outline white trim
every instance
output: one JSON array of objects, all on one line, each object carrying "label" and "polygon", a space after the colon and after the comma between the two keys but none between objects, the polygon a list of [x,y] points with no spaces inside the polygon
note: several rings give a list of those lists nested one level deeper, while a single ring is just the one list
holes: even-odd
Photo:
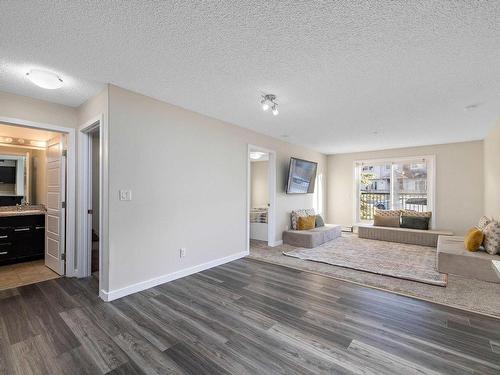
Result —
[{"label": "white trim", "polygon": [[[401,162],[414,161],[420,159],[424,159],[428,162],[427,167],[427,188],[428,210],[432,212],[431,221],[431,229],[435,229],[436,227],[436,155],[415,155],[417,156],[393,157],[378,159],[357,160],[353,162],[354,207],[353,218],[353,223],[362,223],[358,216],[359,212],[359,188],[361,167],[365,164],[378,164],[389,163],[392,165],[397,162]],[[394,172],[391,166],[391,208],[393,205],[394,194],[393,189]]]},{"label": "white trim", "polygon": [[250,235],[250,229],[249,214],[251,206],[251,177],[250,172],[251,168],[250,151],[257,151],[264,152],[269,154],[268,163],[268,197],[269,201],[268,212],[268,246],[274,246],[275,241],[276,223],[276,174],[277,168],[276,155],[276,151],[264,148],[256,145],[248,144],[247,149],[247,204],[246,211],[247,233],[246,239],[247,247],[247,251],[249,251]]},{"label": "white trim", "polygon": [[45,123],[37,122],[15,118],[0,116],[0,122],[16,126],[32,128],[45,130],[67,134],[67,175],[66,198],[66,244],[65,248],[66,260],[66,270],[65,274],[70,277],[77,276],[78,263],[75,268],[76,246],[76,180],[76,130],[70,127],[66,127]]},{"label": "white trim", "polygon": [[78,182],[79,190],[79,205],[78,216],[79,228],[78,241],[79,249],[78,253],[81,266],[78,277],[88,277],[91,273],[91,228],[92,224],[87,211],[91,206],[91,196],[92,192],[91,181],[91,138],[90,133],[98,129],[100,150],[99,173],[100,177],[99,184],[99,284],[100,291],[103,284],[103,280],[107,279],[109,269],[105,269],[103,260],[107,252],[108,236],[107,238],[108,199],[107,189],[108,177],[107,152],[108,128],[103,114],[99,114],[79,127],[79,147],[78,151],[79,161],[79,178]]},{"label": "white trim", "polygon": [[101,289],[99,295],[103,300],[107,302],[135,293],[184,277],[196,273],[239,259],[248,255],[248,251],[245,251],[237,253],[231,255],[194,266],[147,280],[140,282],[118,289],[106,292],[105,290]]},{"label": "white trim", "polygon": [[283,244],[283,240],[278,240],[280,241],[273,241],[272,243],[268,244],[268,246],[273,247],[279,246]]}]

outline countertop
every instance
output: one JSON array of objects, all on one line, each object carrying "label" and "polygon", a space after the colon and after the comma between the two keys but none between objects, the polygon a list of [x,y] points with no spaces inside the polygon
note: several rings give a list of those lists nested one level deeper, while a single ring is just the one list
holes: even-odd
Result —
[{"label": "countertop", "polygon": [[46,208],[42,205],[32,205],[30,206],[21,206],[20,208],[16,206],[6,206],[0,207],[0,217],[22,216],[35,215],[46,215]]}]

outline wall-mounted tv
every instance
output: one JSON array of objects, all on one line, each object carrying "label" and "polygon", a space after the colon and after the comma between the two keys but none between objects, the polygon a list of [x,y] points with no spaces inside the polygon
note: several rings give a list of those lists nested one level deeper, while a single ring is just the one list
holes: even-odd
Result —
[{"label": "wall-mounted tv", "polygon": [[291,157],[290,161],[287,186],[286,187],[286,194],[307,194],[314,193],[315,185],[315,181],[317,169],[317,164],[318,163],[295,158]]}]

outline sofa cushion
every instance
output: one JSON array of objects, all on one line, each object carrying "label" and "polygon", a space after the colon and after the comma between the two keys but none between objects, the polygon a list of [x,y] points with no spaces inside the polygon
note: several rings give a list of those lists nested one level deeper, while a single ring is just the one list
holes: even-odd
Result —
[{"label": "sofa cushion", "polygon": [[374,214],[374,226],[391,227],[400,227],[400,219],[399,215],[397,216],[392,216],[388,215],[388,216]]},{"label": "sofa cushion", "polygon": [[325,226],[316,228],[309,230],[288,230],[283,232],[283,242],[290,245],[299,247],[312,248],[319,246],[324,243],[334,239],[341,236],[341,225],[334,225],[326,224]]},{"label": "sofa cushion", "polygon": [[316,216],[308,216],[302,217],[298,217],[297,224],[297,230],[309,230],[315,228],[315,224]]},{"label": "sofa cushion", "polygon": [[480,247],[483,241],[484,236],[483,231],[477,228],[471,228],[467,233],[464,239],[464,243],[465,247],[468,251],[477,251]]},{"label": "sofa cushion", "polygon": [[448,273],[491,282],[500,283],[500,279],[496,274],[492,266],[492,260],[500,259],[498,255],[491,255],[484,251],[470,252],[465,249],[464,244],[464,237],[454,236],[439,236],[437,250],[437,267],[439,272],[444,273]]},{"label": "sofa cushion", "polygon": [[500,252],[500,222],[492,221],[485,227],[484,231],[484,242],[483,242],[485,250],[490,254],[494,255]]},{"label": "sofa cushion", "polygon": [[428,230],[429,228],[429,223],[430,217],[407,216],[402,216],[401,219],[401,228],[417,229],[422,230]]},{"label": "sofa cushion", "polygon": [[314,209],[299,209],[297,210],[292,210],[291,213],[291,228],[294,230],[298,229],[297,228],[297,223],[298,217],[312,216],[315,215]]},{"label": "sofa cushion", "polygon": [[358,237],[363,238],[386,241],[419,245],[424,246],[436,247],[439,235],[452,235],[453,233],[449,231],[427,230],[422,230],[403,228],[380,227],[367,224],[358,224]]}]

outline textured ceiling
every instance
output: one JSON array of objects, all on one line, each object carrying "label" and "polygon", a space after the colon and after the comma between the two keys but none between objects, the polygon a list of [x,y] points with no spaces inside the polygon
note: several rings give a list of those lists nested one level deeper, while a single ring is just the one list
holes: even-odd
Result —
[{"label": "textured ceiling", "polygon": [[[500,113],[500,1],[251,1],[7,1],[0,1],[0,90],[77,106],[108,82],[220,119],[327,153],[367,150],[481,139]],[[24,73],[31,67],[41,67],[58,72],[68,84],[57,92],[38,89],[25,80]],[[258,100],[261,92],[277,94],[280,105],[280,115],[276,117],[259,109]],[[469,111],[463,108],[471,105],[477,106]]]}]

